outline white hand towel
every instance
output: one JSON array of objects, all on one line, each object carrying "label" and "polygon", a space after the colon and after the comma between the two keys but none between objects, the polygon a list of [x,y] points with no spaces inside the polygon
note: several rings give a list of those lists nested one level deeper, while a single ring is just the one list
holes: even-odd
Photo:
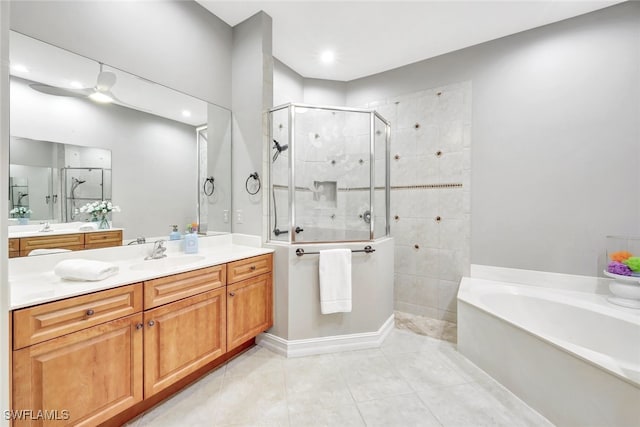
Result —
[{"label": "white hand towel", "polygon": [[79,231],[93,231],[98,229],[98,225],[94,222],[87,222],[79,227]]},{"label": "white hand towel", "polygon": [[351,256],[351,249],[333,249],[329,250],[321,250],[319,256],[319,269],[321,310],[322,314],[327,314],[339,312],[351,312],[352,306]]},{"label": "white hand towel", "polygon": [[69,259],[59,262],[54,268],[54,273],[63,279],[81,281],[99,281],[118,273],[119,269],[117,265],[110,263],[98,261],[82,259]]},{"label": "white hand towel", "polygon": [[59,248],[54,248],[50,249],[35,249],[30,252],[29,252],[28,256],[32,256],[50,254],[61,253],[66,252],[70,252],[71,250]]}]

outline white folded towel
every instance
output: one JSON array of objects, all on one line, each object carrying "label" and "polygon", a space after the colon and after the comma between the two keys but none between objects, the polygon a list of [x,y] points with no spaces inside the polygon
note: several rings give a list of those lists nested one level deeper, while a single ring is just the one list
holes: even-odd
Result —
[{"label": "white folded towel", "polygon": [[35,249],[30,252],[29,252],[28,256],[32,256],[50,254],[69,252],[72,250],[67,249],[57,248],[53,248],[51,249]]},{"label": "white folded towel", "polygon": [[327,314],[339,312],[351,312],[352,304],[351,257],[351,249],[332,249],[330,250],[321,250],[319,256],[319,269],[321,310],[322,314]]},{"label": "white folded towel", "polygon": [[99,281],[118,273],[119,269],[117,265],[110,263],[84,259],[68,259],[60,262],[54,267],[54,273],[63,279],[81,281]]},{"label": "white folded towel", "polygon": [[98,225],[96,223],[92,222],[87,222],[79,227],[79,231],[93,231],[98,229]]}]

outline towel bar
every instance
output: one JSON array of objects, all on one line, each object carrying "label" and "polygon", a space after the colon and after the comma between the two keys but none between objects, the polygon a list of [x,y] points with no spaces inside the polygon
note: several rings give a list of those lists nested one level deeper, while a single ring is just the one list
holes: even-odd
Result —
[{"label": "towel bar", "polygon": [[[374,250],[370,245],[368,245],[363,248],[365,249],[357,250],[350,250],[354,253],[360,252],[369,253],[375,252],[375,248]],[[296,255],[299,256],[314,254],[318,254],[321,252],[305,252],[303,248],[299,248],[297,249],[296,250]]]}]

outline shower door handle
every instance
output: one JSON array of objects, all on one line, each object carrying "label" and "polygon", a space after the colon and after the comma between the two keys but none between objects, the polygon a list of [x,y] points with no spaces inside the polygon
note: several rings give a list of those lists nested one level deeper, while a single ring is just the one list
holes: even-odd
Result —
[{"label": "shower door handle", "polygon": [[304,231],[301,227],[297,226],[295,229],[295,231],[297,234]]}]

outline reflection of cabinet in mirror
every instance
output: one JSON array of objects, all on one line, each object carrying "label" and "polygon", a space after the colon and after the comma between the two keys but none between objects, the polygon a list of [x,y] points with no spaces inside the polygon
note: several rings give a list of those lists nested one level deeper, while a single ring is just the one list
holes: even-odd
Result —
[{"label": "reflection of cabinet in mirror", "polygon": [[9,257],[28,256],[33,250],[40,249],[65,249],[74,251],[86,249],[93,249],[118,246],[122,246],[122,230],[108,230],[104,231],[81,233],[62,234],[14,238],[9,238]]}]

